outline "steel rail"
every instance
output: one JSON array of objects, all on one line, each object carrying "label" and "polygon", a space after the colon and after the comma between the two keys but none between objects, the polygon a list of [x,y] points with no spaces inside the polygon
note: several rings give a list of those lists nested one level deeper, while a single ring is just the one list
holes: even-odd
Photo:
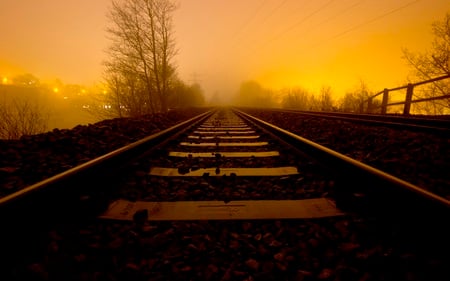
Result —
[{"label": "steel rail", "polygon": [[349,196],[367,195],[361,197],[363,204],[359,204],[360,210],[365,208],[368,209],[372,208],[377,209],[377,212],[385,210],[388,215],[392,213],[392,208],[400,208],[399,213],[415,213],[419,212],[423,213],[450,212],[450,201],[415,185],[375,168],[297,135],[236,109],[233,109],[236,113],[246,120],[262,127],[270,131],[281,139],[310,155],[329,168],[339,177],[343,184],[342,188],[347,188],[347,190],[340,189],[343,202],[347,201]]},{"label": "steel rail", "polygon": [[0,218],[12,216],[7,210],[14,209],[19,205],[27,209],[27,204],[35,205],[37,200],[42,200],[39,205],[44,206],[48,200],[56,200],[54,193],[67,199],[68,196],[63,196],[71,193],[73,189],[85,190],[98,188],[105,181],[103,174],[112,172],[113,168],[147,151],[153,147],[160,144],[172,136],[180,134],[188,128],[203,121],[213,114],[215,110],[211,110],[164,130],[127,145],[101,156],[44,180],[31,185],[4,197],[0,198]]},{"label": "steel rail", "polygon": [[315,112],[317,111],[310,112],[285,109],[270,109],[268,110],[280,112],[293,113],[305,116],[339,120],[369,125],[382,126],[399,129],[408,129],[416,131],[421,131],[430,133],[445,134],[450,134],[450,120],[435,119],[427,118],[410,118],[398,116],[373,115],[371,114],[356,114],[332,112]]},{"label": "steel rail", "polygon": [[425,125],[429,124],[431,126],[448,127],[450,124],[450,115],[447,119],[443,116],[435,116],[435,118],[427,116],[423,117],[419,115],[417,116],[412,115],[407,117],[403,115],[387,114],[383,115],[377,114],[367,114],[339,112],[321,111],[295,111],[298,112],[310,114],[327,115],[340,117],[340,116],[344,117],[366,119],[370,120],[385,121],[391,121],[399,123],[405,123],[412,124]]}]

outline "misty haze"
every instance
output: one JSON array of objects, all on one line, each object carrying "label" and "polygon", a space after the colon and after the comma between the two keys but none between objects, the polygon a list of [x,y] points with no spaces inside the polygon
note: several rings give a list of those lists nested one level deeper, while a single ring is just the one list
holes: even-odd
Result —
[{"label": "misty haze", "polygon": [[[57,128],[61,129],[117,117],[129,117],[168,111],[172,108],[222,105],[226,104],[319,111],[336,111],[370,113],[404,113],[404,105],[389,106],[404,101],[408,84],[448,76],[449,11],[448,1],[399,1],[391,2],[346,0],[342,1],[260,1],[256,0],[240,1],[205,0],[157,1],[158,9],[165,12],[165,17],[153,18],[154,28],[149,25],[151,17],[141,9],[146,2],[136,0],[120,1],[103,0],[93,1],[46,1],[42,3],[30,0],[3,2],[0,7],[0,25],[2,29],[2,43],[0,47],[0,115],[2,122],[0,138],[17,138],[24,134],[32,134]],[[411,88],[414,98],[434,100],[408,105],[408,114],[449,114],[449,99],[434,101],[435,97],[448,95],[449,79],[444,79]],[[126,14],[134,15],[138,29],[122,29],[129,23]],[[130,40],[128,35],[133,35],[136,41]],[[406,87],[393,91],[389,90],[402,86]]]}]

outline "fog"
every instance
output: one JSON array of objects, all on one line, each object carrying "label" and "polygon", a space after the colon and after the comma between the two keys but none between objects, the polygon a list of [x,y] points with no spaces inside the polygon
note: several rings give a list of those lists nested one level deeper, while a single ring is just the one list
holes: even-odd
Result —
[{"label": "fog", "polygon": [[[240,90],[247,83],[255,83],[279,105],[282,101],[277,97],[281,93],[305,92],[319,95],[325,87],[334,100],[342,98],[349,92],[359,89],[362,83],[372,92],[403,85],[409,81],[411,69],[404,60],[402,47],[414,52],[422,52],[430,48],[432,41],[431,24],[437,20],[442,19],[450,8],[447,0],[420,1],[330,0],[307,1],[303,0],[179,0],[177,9],[173,15],[173,32],[177,53],[172,62],[176,68],[177,76],[188,85],[199,84],[208,103],[231,103],[239,100]],[[49,127],[69,128],[77,124],[85,124],[103,118],[77,110],[73,111],[68,105],[75,97],[65,97],[52,91],[58,85],[76,85],[85,89],[94,89],[80,95],[92,95],[103,90],[105,50],[109,43],[106,32],[109,23],[106,15],[111,6],[111,0],[69,0],[65,1],[3,0],[0,4],[0,32],[2,36],[0,47],[0,85],[12,86],[12,78],[29,73],[40,80],[45,97],[38,98],[40,104],[50,112]],[[80,96],[76,96],[78,106],[82,106]]]}]

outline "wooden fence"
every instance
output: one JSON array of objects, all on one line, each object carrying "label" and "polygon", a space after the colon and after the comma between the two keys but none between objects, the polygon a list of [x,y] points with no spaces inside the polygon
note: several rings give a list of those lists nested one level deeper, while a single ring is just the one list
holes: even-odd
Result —
[{"label": "wooden fence", "polygon": [[[365,103],[367,103],[368,112],[379,108],[381,109],[381,114],[386,114],[388,106],[400,105],[404,105],[403,114],[408,115],[410,114],[411,104],[414,103],[425,102],[429,101],[446,99],[450,99],[450,94],[439,96],[427,98],[413,99],[414,87],[450,78],[450,75],[443,76],[420,82],[416,83],[410,83],[404,86],[388,89],[386,88],[382,91],[372,96],[365,100],[361,106],[363,108]],[[398,102],[388,103],[389,97],[389,93],[395,91],[402,90],[406,89],[405,101]],[[381,95],[382,95],[382,101],[380,106],[373,107],[373,99]]]}]

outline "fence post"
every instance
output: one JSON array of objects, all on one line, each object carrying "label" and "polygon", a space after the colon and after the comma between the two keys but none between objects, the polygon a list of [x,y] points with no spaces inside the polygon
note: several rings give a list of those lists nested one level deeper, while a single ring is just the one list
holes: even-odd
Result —
[{"label": "fence post", "polygon": [[389,91],[386,87],[383,91],[383,95],[381,107],[381,114],[386,114],[387,110],[388,97]]},{"label": "fence post", "polygon": [[373,98],[369,97],[367,105],[367,113],[372,113],[372,99]]},{"label": "fence post", "polygon": [[403,114],[405,115],[409,115],[410,114],[410,110],[413,93],[413,89],[414,87],[410,82],[407,86],[407,89],[405,101]]}]

